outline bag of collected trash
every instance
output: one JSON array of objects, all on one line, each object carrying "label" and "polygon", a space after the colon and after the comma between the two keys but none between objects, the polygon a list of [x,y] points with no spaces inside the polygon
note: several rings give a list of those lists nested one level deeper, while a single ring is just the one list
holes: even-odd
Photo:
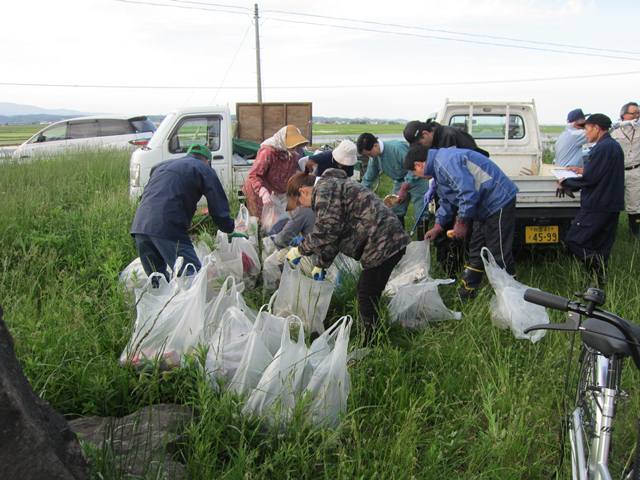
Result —
[{"label": "bag of collected trash", "polygon": [[312,342],[309,348],[302,383],[302,389],[306,388],[313,374],[319,366],[331,352],[335,344],[336,339],[340,331],[340,327],[347,321],[351,320],[351,316],[343,316],[320,335]]},{"label": "bag of collected trash", "polygon": [[266,310],[269,305],[264,305],[259,312],[247,339],[244,352],[235,374],[229,384],[229,390],[239,394],[246,394],[256,387],[264,371],[271,362],[281,343],[282,332],[286,324],[286,319],[270,315]]},{"label": "bag of collected trash", "polygon": [[397,292],[390,301],[389,306],[390,317],[392,322],[399,322],[404,328],[417,329],[426,326],[427,322],[450,320],[457,320],[461,319],[461,313],[449,310],[445,305],[438,291],[438,286],[455,283],[452,279],[440,279],[436,280],[423,280],[417,283],[399,286]]},{"label": "bag of collected trash", "polygon": [[218,380],[229,382],[233,378],[244,355],[250,334],[253,328],[253,324],[241,310],[233,306],[226,310],[216,331],[211,338],[205,364],[205,368],[213,383]]},{"label": "bag of collected trash", "polygon": [[284,223],[290,219],[290,217],[286,210],[287,202],[286,195],[280,195],[272,194],[271,197],[272,202],[264,206],[262,210],[262,215],[260,221],[262,227],[262,231],[267,234],[272,234],[272,231],[276,225]]},{"label": "bag of collected trash", "polygon": [[215,299],[205,305],[203,329],[203,337],[206,342],[210,343],[222,320],[225,312],[231,307],[235,307],[242,311],[251,321],[255,320],[256,316],[254,312],[248,307],[237,287],[236,281],[233,276],[229,276],[224,281]]},{"label": "bag of collected trash", "polygon": [[258,253],[250,241],[244,238],[236,237],[232,238],[230,243],[227,234],[218,230],[216,238],[216,252],[222,255],[231,261],[238,258],[240,259],[242,270],[242,276],[239,281],[244,280],[248,282],[248,286],[252,286],[260,272],[261,268]]},{"label": "bag of collected trash", "polygon": [[[296,401],[301,391],[301,384],[308,351],[304,339],[304,329],[302,321],[293,315],[287,318],[287,326],[283,329],[280,346],[272,361],[264,371],[255,389],[252,390],[243,409],[244,414],[251,414],[264,417],[272,424],[282,424],[289,421],[293,413]],[[292,341],[289,326],[294,323],[298,325],[298,336],[297,341]]]},{"label": "bag of collected trash", "polygon": [[345,277],[350,277],[355,280],[357,279],[362,271],[361,264],[356,260],[341,253],[338,253],[334,260],[333,264],[327,270],[326,278],[338,287],[341,285],[342,281]]},{"label": "bag of collected trash", "polygon": [[241,204],[235,222],[235,227],[234,231],[246,234],[253,246],[257,248],[258,244],[258,217],[250,216],[248,209],[244,204]]},{"label": "bag of collected trash", "polygon": [[264,260],[263,265],[262,275],[263,283],[263,288],[268,291],[272,291],[277,289],[279,285],[282,273],[283,266],[286,260],[286,256],[288,252],[289,248],[283,248],[275,251]]},{"label": "bag of collected trash", "polygon": [[[137,316],[132,335],[120,358],[120,364],[132,363],[135,367],[156,359],[161,359],[166,367],[178,366],[183,355],[190,352],[202,341],[206,306],[207,276],[211,263],[207,261],[197,274],[173,278],[168,283],[162,274],[153,273],[142,289],[136,290],[136,300]],[[194,269],[193,265],[186,265],[185,272]]]},{"label": "bag of collected trash", "polygon": [[301,318],[307,331],[320,333],[324,331],[324,323],[334,290],[334,284],[327,280],[320,281],[314,280],[304,275],[300,268],[291,268],[289,264],[285,262],[278,292],[273,307],[273,312],[277,315],[284,316],[295,315]]},{"label": "bag of collected trash", "polygon": [[347,367],[347,351],[352,320],[348,316],[343,318],[335,339],[335,343],[332,350],[319,363],[315,369],[304,392],[311,396],[307,412],[313,424],[328,427],[334,427],[338,425],[340,417],[346,412],[347,402],[350,389],[350,378]]},{"label": "bag of collected trash", "polygon": [[527,339],[534,343],[541,339],[545,334],[545,330],[538,330],[524,335],[525,329],[536,324],[550,323],[546,310],[543,306],[533,304],[524,300],[524,291],[530,287],[519,282],[505,270],[499,267],[490,251],[486,247],[482,247],[481,253],[487,278],[494,290],[495,294],[490,302],[491,318],[494,325],[502,329],[510,328],[515,337],[519,339]]},{"label": "bag of collected trash", "polygon": [[419,281],[430,278],[429,272],[430,266],[430,256],[429,243],[426,241],[413,241],[406,247],[406,251],[404,255],[392,272],[385,288],[384,293],[388,295],[394,295],[400,286],[419,282]]},{"label": "bag of collected trash", "polygon": [[119,275],[119,279],[124,285],[126,290],[131,291],[142,288],[147,281],[148,277],[142,265],[140,258],[138,257],[131,262]]}]

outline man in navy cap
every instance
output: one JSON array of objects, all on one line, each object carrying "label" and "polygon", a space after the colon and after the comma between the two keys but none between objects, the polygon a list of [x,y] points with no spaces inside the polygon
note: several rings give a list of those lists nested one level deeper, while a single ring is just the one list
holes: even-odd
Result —
[{"label": "man in navy cap", "polygon": [[583,167],[583,155],[582,146],[586,143],[586,139],[584,131],[586,116],[581,109],[574,109],[568,113],[566,129],[561,134],[558,138],[555,145],[555,156],[553,164],[564,167]]},{"label": "man in navy cap", "polygon": [[561,189],[581,192],[581,207],[565,237],[565,243],[571,252],[586,264],[588,268],[596,273],[599,281],[604,281],[604,269],[615,240],[619,214],[624,208],[624,153],[621,147],[609,134],[612,123],[608,116],[599,113],[590,115],[585,121],[585,133],[587,142],[595,142],[584,162],[584,169],[577,169],[582,175],[581,177],[561,179],[558,183]]}]

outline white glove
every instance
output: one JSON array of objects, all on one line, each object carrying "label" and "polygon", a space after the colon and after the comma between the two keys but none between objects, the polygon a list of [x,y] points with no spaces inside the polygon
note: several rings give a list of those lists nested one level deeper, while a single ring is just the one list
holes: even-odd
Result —
[{"label": "white glove", "polygon": [[264,187],[261,187],[259,191],[259,195],[262,201],[263,205],[267,205],[272,203],[271,195],[268,190]]}]

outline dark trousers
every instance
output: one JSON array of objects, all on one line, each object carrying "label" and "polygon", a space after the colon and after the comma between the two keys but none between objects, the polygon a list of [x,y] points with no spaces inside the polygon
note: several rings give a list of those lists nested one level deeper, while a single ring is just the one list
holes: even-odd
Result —
[{"label": "dark trousers", "polygon": [[598,262],[606,263],[610,254],[615,240],[618,223],[619,212],[592,212],[580,210],[572,222],[571,226],[565,237],[565,242],[571,253],[587,264]]},{"label": "dark trousers", "polygon": [[404,254],[407,249],[403,249],[386,260],[381,264],[375,267],[363,270],[360,277],[357,290],[360,315],[364,324],[366,332],[370,333],[373,329],[377,322],[378,317],[377,310],[379,301],[392,271]]},{"label": "dark trousers", "polygon": [[[196,254],[194,247],[190,240],[173,240],[142,234],[135,234],[134,237],[142,265],[147,275],[156,272],[163,274],[169,281],[169,276],[167,270],[167,266],[174,267],[176,260],[180,256],[184,258],[184,262],[178,273],[178,276],[182,275],[184,269],[188,264],[192,264],[197,272],[201,268],[201,264]],[[187,275],[195,273],[190,269],[187,273]]]},{"label": "dark trousers", "polygon": [[482,221],[473,221],[473,230],[469,244],[469,265],[475,269],[480,270],[484,270],[481,254],[482,247],[487,247],[494,257],[498,265],[506,270],[511,275],[515,274],[515,264],[512,252],[515,228],[516,201],[514,199],[495,214]]}]

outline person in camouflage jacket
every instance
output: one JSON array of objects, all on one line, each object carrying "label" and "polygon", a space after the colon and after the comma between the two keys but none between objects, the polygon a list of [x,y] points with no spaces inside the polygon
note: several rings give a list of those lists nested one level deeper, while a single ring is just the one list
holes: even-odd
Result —
[{"label": "person in camouflage jacket", "polygon": [[[410,239],[397,217],[375,194],[362,185],[348,178],[344,171],[337,169],[327,169],[314,186],[302,186],[299,190],[298,202],[304,206],[310,206],[316,214],[316,221],[312,232],[306,236],[295,252],[289,258],[296,255],[316,255],[317,269],[324,269],[329,267],[338,253],[342,253],[361,262],[363,270],[358,283],[358,301],[360,314],[365,327],[365,333],[369,339],[377,320],[377,305],[391,273],[395,266],[403,256]],[[289,181],[296,182],[296,177],[307,175],[299,172]]]}]

